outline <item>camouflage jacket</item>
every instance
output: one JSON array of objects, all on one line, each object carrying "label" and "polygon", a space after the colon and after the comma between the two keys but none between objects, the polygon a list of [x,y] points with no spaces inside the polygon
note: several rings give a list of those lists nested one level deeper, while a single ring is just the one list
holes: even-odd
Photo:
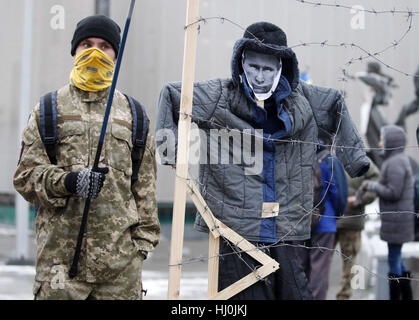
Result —
[{"label": "camouflage jacket", "polygon": [[[39,206],[35,223],[37,247],[36,281],[48,281],[53,276],[52,267],[61,265],[67,273],[71,265],[77,241],[85,200],[68,192],[64,185],[64,178],[69,171],[79,171],[86,167],[92,167],[106,107],[109,88],[97,93],[82,91],[70,84],[59,90],[57,96],[57,114],[58,140],[56,145],[57,165],[51,164],[45,150],[40,134],[40,108],[39,103],[33,110],[23,134],[22,152],[14,178],[15,189],[29,202]],[[155,187],[156,174],[154,137],[149,133],[138,180],[131,185],[132,165],[131,161],[132,139],[132,119],[130,106],[124,95],[116,90],[100,159],[99,167],[109,167],[109,172],[98,198],[92,199],[79,262],[79,272],[74,280],[92,282],[101,282],[116,278],[121,271],[138,255],[152,251],[158,243],[160,234],[160,225],[158,220]]]}]

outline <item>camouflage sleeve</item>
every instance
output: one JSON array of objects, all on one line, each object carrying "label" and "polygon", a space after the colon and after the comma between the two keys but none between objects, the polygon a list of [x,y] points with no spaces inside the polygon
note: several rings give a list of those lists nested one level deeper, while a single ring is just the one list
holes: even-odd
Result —
[{"label": "camouflage sleeve", "polygon": [[158,212],[156,194],[156,172],[157,170],[155,158],[155,138],[149,133],[147,138],[147,142],[139,172],[138,180],[132,185],[132,191],[135,198],[139,220],[139,224],[135,226],[131,229],[131,237],[139,251],[143,251],[145,255],[156,247],[159,241],[160,235],[160,225],[158,217]]},{"label": "camouflage sleeve", "polygon": [[21,156],[15,173],[13,182],[16,190],[29,202],[39,206],[48,208],[55,207],[62,207],[66,206],[67,196],[71,194],[65,189],[64,180],[67,172],[55,165],[51,164],[46,152],[38,129],[39,109],[39,103],[31,113],[27,127],[23,130]]},{"label": "camouflage sleeve", "polygon": [[[360,203],[360,205],[364,206],[371,203],[377,198],[377,194],[374,192],[369,191],[361,189],[359,195],[357,193],[357,201],[361,202]],[[365,175],[363,177],[363,181],[378,181],[380,177],[380,171],[375,164],[371,161],[370,163],[371,165],[369,169]]]}]

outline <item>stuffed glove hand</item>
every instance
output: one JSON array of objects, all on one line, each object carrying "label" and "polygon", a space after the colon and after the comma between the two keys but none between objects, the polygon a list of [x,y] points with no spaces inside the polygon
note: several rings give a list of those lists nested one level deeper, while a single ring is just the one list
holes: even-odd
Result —
[{"label": "stuffed glove hand", "polygon": [[105,175],[109,172],[109,168],[98,168],[97,171],[94,171],[90,168],[86,168],[79,172],[70,172],[65,178],[64,182],[65,186],[68,191],[81,197],[85,199],[93,199],[98,197],[100,191],[103,186],[105,179]]}]

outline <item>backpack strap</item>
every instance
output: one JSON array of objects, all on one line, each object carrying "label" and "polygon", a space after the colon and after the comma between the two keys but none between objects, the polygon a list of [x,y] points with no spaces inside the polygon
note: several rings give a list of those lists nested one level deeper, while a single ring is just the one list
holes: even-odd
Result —
[{"label": "backpack strap", "polygon": [[43,142],[49,159],[52,164],[57,164],[56,153],[55,145],[57,140],[57,91],[53,91],[44,95],[40,99],[40,114],[41,136]]},{"label": "backpack strap", "polygon": [[138,180],[138,174],[142,161],[144,153],[147,140],[149,122],[144,108],[138,101],[131,97],[127,95],[125,95],[130,105],[132,114],[132,133],[133,149],[131,154],[132,164],[132,171],[131,182]]},{"label": "backpack strap", "polygon": [[[147,139],[149,121],[144,108],[138,101],[127,95],[125,95],[130,105],[132,114],[132,133],[133,149],[131,155],[133,170],[131,178],[132,183],[138,179],[138,174],[141,164]],[[43,142],[49,159],[52,164],[57,164],[56,154],[57,128],[57,90],[46,94],[40,98],[40,114],[41,136]]]}]

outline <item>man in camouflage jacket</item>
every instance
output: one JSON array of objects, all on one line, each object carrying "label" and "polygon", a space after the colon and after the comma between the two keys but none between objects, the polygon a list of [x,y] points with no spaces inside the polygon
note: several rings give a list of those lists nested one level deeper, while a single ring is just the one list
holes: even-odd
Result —
[{"label": "man in camouflage jacket", "polygon": [[[40,104],[36,105],[31,114],[28,124],[23,133],[22,153],[14,178],[14,187],[28,201],[39,206],[35,223],[37,246],[37,258],[34,291],[35,299],[142,299],[141,273],[143,261],[158,243],[160,234],[155,189],[156,174],[154,138],[149,132],[137,181],[131,182],[132,166],[131,155],[132,147],[132,116],[130,106],[125,96],[120,91],[115,92],[99,165],[108,169],[103,185],[99,185],[97,199],[92,199],[78,266],[78,274],[70,280],[68,274],[73,258],[85,202],[71,182],[71,176],[77,178],[84,168],[92,168],[104,116],[110,87],[97,91],[82,90],[73,82],[57,91],[57,124],[56,165],[51,164],[40,136]],[[72,55],[82,50],[95,47],[107,54],[115,61],[119,46],[120,30],[116,23],[104,16],[92,16],[84,19],[78,23],[72,42]]]}]

